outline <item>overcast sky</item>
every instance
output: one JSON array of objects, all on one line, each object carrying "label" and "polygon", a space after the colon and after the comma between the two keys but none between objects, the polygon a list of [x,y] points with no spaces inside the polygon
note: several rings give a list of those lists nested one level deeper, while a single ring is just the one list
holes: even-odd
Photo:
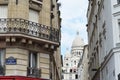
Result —
[{"label": "overcast sky", "polygon": [[62,29],[61,34],[62,32],[61,45],[61,54],[63,54],[64,55],[66,51],[67,47],[70,51],[71,49],[71,47],[73,39],[76,37],[76,32],[79,31],[80,37],[85,41],[83,42],[87,43],[87,37],[86,26],[87,22],[86,15],[88,4],[88,0],[59,0],[59,1],[61,4],[61,9],[60,7],[61,12],[62,24]]}]

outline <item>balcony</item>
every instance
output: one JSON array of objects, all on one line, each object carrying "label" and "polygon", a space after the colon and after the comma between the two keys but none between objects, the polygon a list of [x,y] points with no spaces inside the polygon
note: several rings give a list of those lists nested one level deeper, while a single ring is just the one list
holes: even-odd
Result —
[{"label": "balcony", "polygon": [[43,25],[33,22],[23,19],[13,18],[0,18],[0,34],[19,34],[26,35],[32,37],[38,38],[38,39],[42,40],[46,41],[45,40],[59,43],[59,30],[54,28]]},{"label": "balcony", "polygon": [[27,67],[27,76],[32,77],[40,78],[41,70],[37,68]]}]

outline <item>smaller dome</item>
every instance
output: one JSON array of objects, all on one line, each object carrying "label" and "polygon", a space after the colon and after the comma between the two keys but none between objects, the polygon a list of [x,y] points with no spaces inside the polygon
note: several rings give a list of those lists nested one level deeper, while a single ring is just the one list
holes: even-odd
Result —
[{"label": "smaller dome", "polygon": [[73,40],[72,47],[75,47],[84,46],[84,42],[83,39],[80,38],[79,33],[78,31],[77,34],[77,35],[75,39]]}]

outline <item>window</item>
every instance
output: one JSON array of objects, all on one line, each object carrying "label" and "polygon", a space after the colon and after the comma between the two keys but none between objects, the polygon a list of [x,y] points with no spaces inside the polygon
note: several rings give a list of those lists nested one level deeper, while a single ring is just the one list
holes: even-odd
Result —
[{"label": "window", "polygon": [[74,61],[74,65],[76,65],[76,61]]},{"label": "window", "polygon": [[[39,27],[35,26],[32,26],[37,24],[35,23],[39,23],[39,12],[35,11],[37,10],[29,9],[29,21],[33,21],[29,23],[34,25],[31,26],[31,25],[27,28],[31,31],[29,33],[33,35],[37,35],[37,37],[39,35],[38,32]],[[34,23],[33,24],[33,22],[34,22]],[[36,33],[37,31],[37,34]]]},{"label": "window", "polygon": [[30,52],[29,55],[29,67],[33,68],[37,68],[37,53],[33,52]]},{"label": "window", "polygon": [[64,75],[62,75],[62,79],[64,79]]},{"label": "window", "polygon": [[67,72],[67,70],[64,70],[64,72]]},{"label": "window", "polygon": [[68,58],[65,59],[68,60]]},{"label": "window", "polygon": [[0,66],[4,66],[4,60],[5,50],[4,49],[0,49]]},{"label": "window", "polygon": [[78,79],[78,75],[76,73],[75,78],[76,79]]},{"label": "window", "polygon": [[117,0],[117,3],[120,4],[120,0]]},{"label": "window", "polygon": [[39,68],[37,68],[37,53],[35,52],[30,52],[29,55],[29,66],[27,68],[27,76],[38,77],[40,77],[40,72],[41,72]]},{"label": "window", "polygon": [[[8,7],[4,5],[0,5],[0,18],[6,18],[7,18],[8,14],[7,15]],[[2,29],[6,27],[6,21],[5,23],[1,21],[0,22],[0,29],[1,27],[0,32],[4,32],[6,30]],[[2,20],[3,20],[4,19],[2,19]]]},{"label": "window", "polygon": [[5,53],[5,49],[0,49],[0,75],[4,75],[4,63]]},{"label": "window", "polygon": [[30,9],[29,12],[29,19],[30,21],[38,23],[39,17],[39,12],[38,12],[34,10]]},{"label": "window", "polygon": [[69,80],[72,80],[72,74],[69,74]]},{"label": "window", "polygon": [[69,66],[68,62],[67,64],[66,62],[66,66]]},{"label": "window", "polygon": [[118,80],[120,80],[120,72],[118,75]]},{"label": "window", "polygon": [[76,69],[74,69],[74,73],[76,73]]},{"label": "window", "polygon": [[108,67],[106,67],[106,75],[108,75]]},{"label": "window", "polygon": [[70,72],[72,72],[72,69],[70,69]]},{"label": "window", "polygon": [[7,7],[7,6],[2,5],[4,6],[2,6],[1,4],[0,9],[0,18],[7,18],[8,13],[7,15],[8,8]]},{"label": "window", "polygon": [[[118,22],[119,34],[119,41],[120,39],[120,22]],[[120,21],[120,20],[119,19],[119,21]]]},{"label": "window", "polygon": [[18,0],[16,0],[16,6],[18,4]]}]

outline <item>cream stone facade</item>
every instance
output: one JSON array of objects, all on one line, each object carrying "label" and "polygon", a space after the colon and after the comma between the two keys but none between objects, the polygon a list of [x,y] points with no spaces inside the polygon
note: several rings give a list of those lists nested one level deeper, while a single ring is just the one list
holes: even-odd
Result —
[{"label": "cream stone facade", "polygon": [[77,35],[73,41],[71,49],[71,52],[67,51],[65,54],[63,62],[62,73],[62,80],[79,80],[78,71],[78,66],[77,68],[80,59],[82,58],[83,52],[84,42],[80,37],[78,32]]},{"label": "cream stone facade", "polygon": [[60,7],[60,3],[56,2],[59,0],[0,0],[0,69],[1,67],[0,72],[1,77],[0,78],[1,79],[2,76],[22,76],[27,78],[28,77],[40,79],[51,80],[61,80],[61,63],[60,44],[60,35],[61,21],[59,7]]}]

